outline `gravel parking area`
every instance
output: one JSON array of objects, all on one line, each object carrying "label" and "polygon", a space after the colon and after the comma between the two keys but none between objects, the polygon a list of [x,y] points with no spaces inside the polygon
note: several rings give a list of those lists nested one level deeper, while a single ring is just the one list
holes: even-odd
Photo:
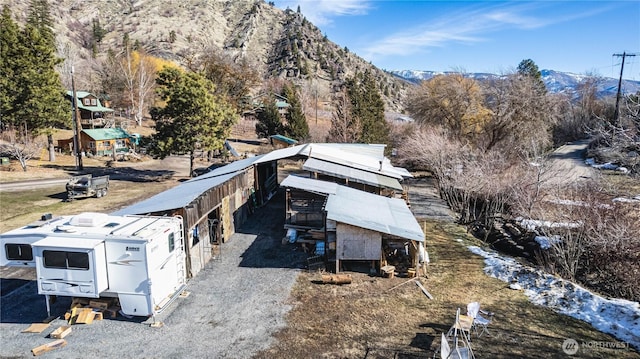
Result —
[{"label": "gravel parking area", "polygon": [[[208,264],[187,286],[188,296],[178,299],[155,319],[164,325],[158,328],[151,327],[152,318],[115,318],[74,325],[70,334],[65,338],[69,344],[46,354],[42,357],[85,358],[89,357],[110,358],[247,358],[271,345],[273,333],[286,325],[285,316],[292,306],[286,301],[298,274],[304,267],[306,255],[292,245],[282,244],[284,203],[284,197],[281,193],[250,218],[242,229],[223,245],[219,257]],[[70,298],[61,298],[52,306],[52,314],[58,316],[47,330],[40,333],[20,333],[32,323],[40,322],[47,316],[44,296],[38,295],[35,281],[25,281],[24,285],[16,285],[15,280],[2,278],[2,287],[9,286],[16,288],[1,297],[0,357],[32,357],[30,350],[39,345],[52,341],[46,336],[59,326],[66,325],[63,315],[70,306]]]}]

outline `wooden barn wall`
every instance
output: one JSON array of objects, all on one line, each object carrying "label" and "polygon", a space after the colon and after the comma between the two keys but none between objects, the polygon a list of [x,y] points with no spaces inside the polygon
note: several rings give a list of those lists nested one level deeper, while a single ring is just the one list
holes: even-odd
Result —
[{"label": "wooden barn wall", "polygon": [[382,237],[381,233],[353,226],[338,222],[336,230],[337,245],[336,258],[340,260],[380,260],[382,253]]},{"label": "wooden barn wall", "polygon": [[254,172],[252,166],[243,172],[230,179],[226,182],[210,189],[192,202],[187,207],[183,208],[183,213],[187,255],[187,260],[190,276],[195,276],[212,257],[212,251],[211,236],[209,224],[209,214],[218,207],[220,212],[220,221],[222,225],[223,242],[227,241],[235,231],[235,227],[242,223],[234,223],[239,220],[244,221],[247,216],[237,216],[234,221],[234,212],[248,201],[254,184]]}]

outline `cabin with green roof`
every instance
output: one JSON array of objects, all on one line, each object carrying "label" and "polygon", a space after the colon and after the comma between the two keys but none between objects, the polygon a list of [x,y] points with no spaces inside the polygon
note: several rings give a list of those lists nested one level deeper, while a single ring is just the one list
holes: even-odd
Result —
[{"label": "cabin with green roof", "polygon": [[105,128],[101,129],[90,129],[82,130],[80,137],[81,151],[87,153],[97,156],[104,156],[113,155],[113,153],[124,152],[128,152],[132,141],[132,136],[123,129],[121,128]]}]

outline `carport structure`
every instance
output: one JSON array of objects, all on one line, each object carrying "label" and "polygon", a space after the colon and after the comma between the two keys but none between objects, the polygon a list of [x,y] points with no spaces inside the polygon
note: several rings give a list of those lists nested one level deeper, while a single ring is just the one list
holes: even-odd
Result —
[{"label": "carport structure", "polygon": [[[320,242],[326,250],[326,258],[329,263],[335,261],[335,272],[340,272],[342,261],[367,261],[371,263],[372,268],[393,264],[400,273],[415,267],[416,274],[425,254],[424,245],[424,233],[404,200],[386,197],[329,182],[289,175],[281,184],[288,192],[287,198],[290,202],[292,190],[296,193],[305,192],[308,198],[312,198],[313,206],[301,210],[287,205],[288,228],[304,228],[298,224],[291,224],[292,219],[297,223],[305,223],[309,229],[323,234],[322,236],[312,235],[311,237],[317,247]],[[409,258],[408,262],[400,261],[400,257]],[[297,199],[303,196],[299,193]],[[319,209],[319,203],[323,203]]]}]

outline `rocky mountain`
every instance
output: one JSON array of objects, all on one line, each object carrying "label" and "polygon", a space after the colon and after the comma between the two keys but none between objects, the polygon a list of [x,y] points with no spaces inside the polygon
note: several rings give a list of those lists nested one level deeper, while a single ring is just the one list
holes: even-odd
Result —
[{"label": "rocky mountain", "polygon": [[[589,78],[589,76],[551,70],[540,70],[542,78],[548,90],[553,93],[559,93],[574,94],[582,83]],[[427,80],[437,75],[449,73],[450,72],[421,71],[411,70],[405,70],[401,71],[391,71],[394,75],[411,82],[418,83],[423,80]],[[604,97],[616,96],[618,84],[619,80],[614,78],[601,77],[596,79],[598,83],[598,92],[599,96]],[[628,94],[640,92],[640,81],[622,80],[622,92]],[[495,79],[503,75],[487,73],[465,73],[464,76],[475,79],[479,81]]]},{"label": "rocky mountain", "polygon": [[[57,0],[48,2],[55,25],[60,56],[66,60],[61,70],[65,84],[70,84],[70,67],[74,66],[76,87],[89,90],[99,89],[101,81],[98,75],[100,63],[110,53],[120,52],[125,38],[155,56],[181,63],[208,51],[219,51],[235,61],[246,61],[261,74],[265,81],[276,77],[291,80],[322,101],[329,101],[332,93],[338,90],[346,78],[357,72],[368,70],[374,73],[389,111],[399,111],[402,107],[403,98],[410,83],[375,67],[361,58],[327,39],[317,27],[293,10],[281,10],[262,0],[121,0],[99,1]],[[16,20],[21,24],[26,19],[29,1],[0,0],[0,5],[9,5]]]}]

